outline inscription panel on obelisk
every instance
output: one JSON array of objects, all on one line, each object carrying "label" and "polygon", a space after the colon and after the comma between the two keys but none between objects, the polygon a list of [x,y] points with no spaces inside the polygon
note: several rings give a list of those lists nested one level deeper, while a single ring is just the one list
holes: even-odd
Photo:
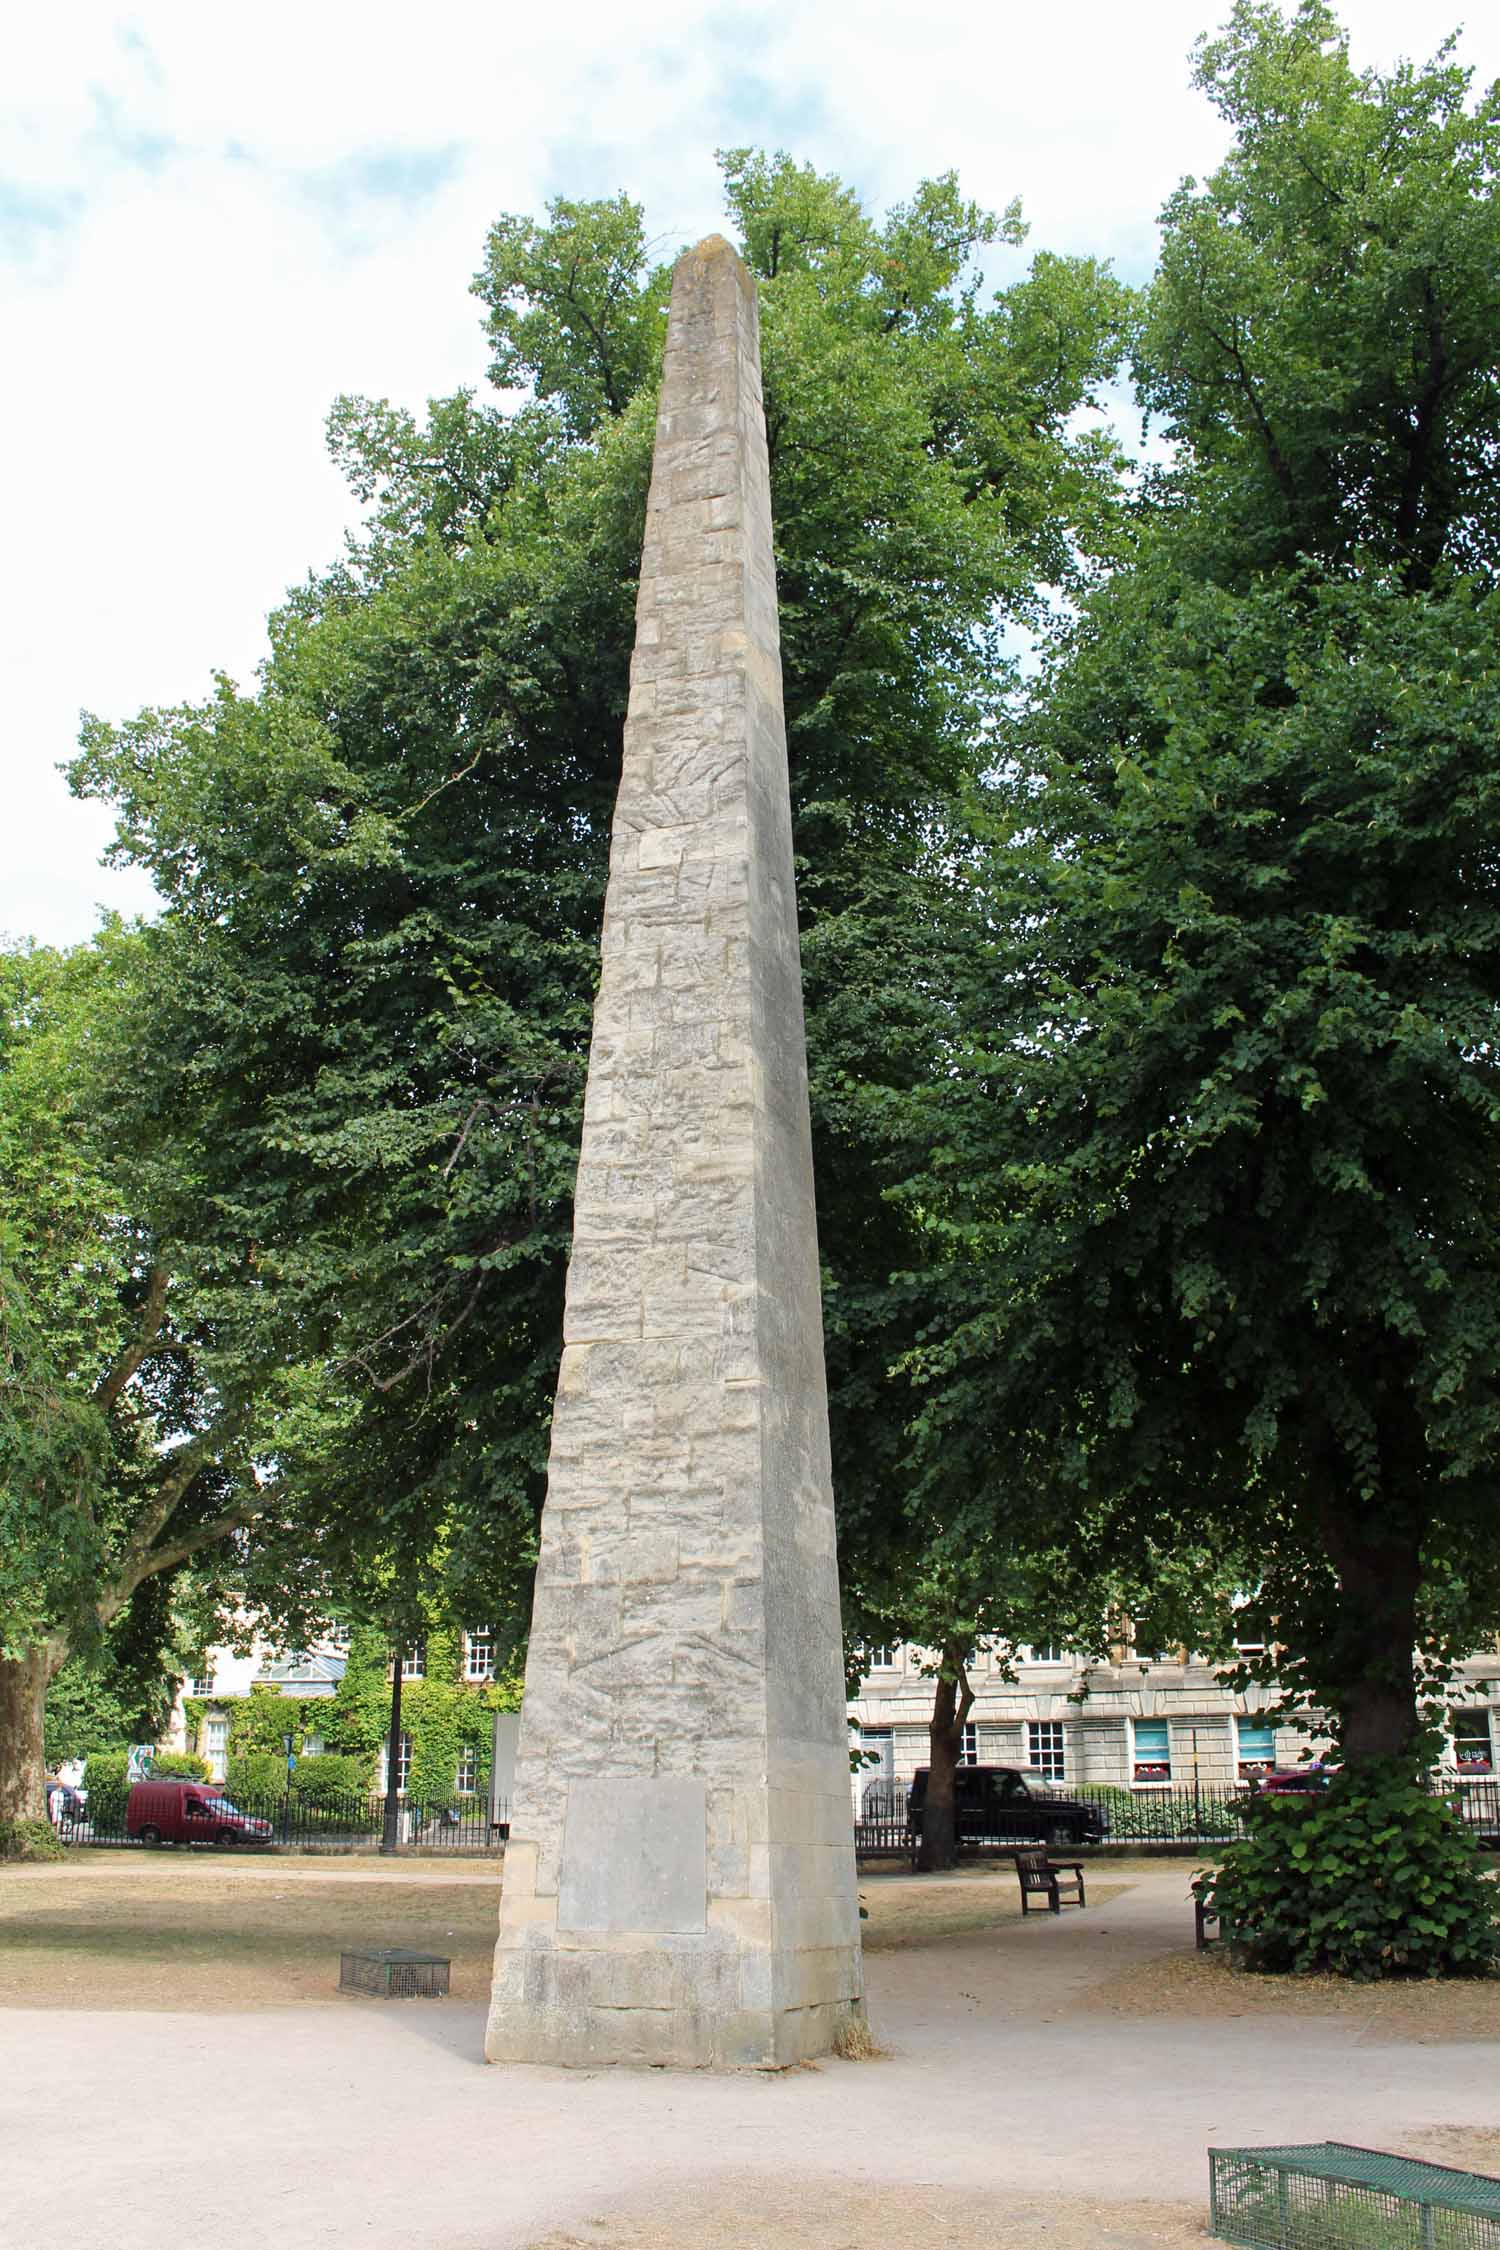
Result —
[{"label": "inscription panel on obelisk", "polygon": [[487,2048],[491,2060],[777,2065],[826,2050],[861,2004],[860,1956],[800,975],[756,293],[731,247],[713,237],[680,260],[674,276],[578,1174],[574,1237]]}]

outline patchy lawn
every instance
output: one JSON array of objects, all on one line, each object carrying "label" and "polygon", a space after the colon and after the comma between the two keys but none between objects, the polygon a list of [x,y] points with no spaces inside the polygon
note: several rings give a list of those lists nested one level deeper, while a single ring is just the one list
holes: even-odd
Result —
[{"label": "patchy lawn", "polygon": [[247,2009],[326,2002],[361,2005],[337,1991],[339,1952],[356,1945],[405,1946],[449,1955],[454,1997],[475,2002],[487,1998],[498,1913],[499,1863],[486,1861],[457,1866],[358,1858],[313,1860],[209,1854],[185,1849],[153,1851],[79,1850],[63,1864],[0,1869],[0,2005],[158,2010]]},{"label": "patchy lawn", "polygon": [[[865,1951],[877,1953],[924,1945],[951,1936],[971,1936],[986,1929],[1021,1919],[1019,1882],[1009,1863],[984,1872],[940,1875],[888,1875],[859,1882],[860,1899],[867,1917],[862,1926]],[[1084,1871],[1089,1908],[1120,1895],[1131,1883],[1111,1864],[1108,1880],[1096,1878],[1092,1868]],[[1046,1911],[1045,1900],[1032,1899],[1031,1912]]]},{"label": "patchy lawn", "polygon": [[[154,1851],[74,1851],[63,1864],[0,1869],[0,2006],[112,2007],[150,2010],[263,2008],[349,2000],[337,1993],[338,1952],[355,1945],[404,1946],[450,1957],[452,1995],[474,2003],[488,1997],[502,1867],[498,1861],[387,1861],[378,1857],[300,1858],[165,1849]],[[1009,1865],[946,1876],[882,1875],[861,1883],[864,1943],[872,1954],[972,1936],[1020,1919],[1020,1894]],[[1112,1865],[1109,1881],[1090,1882],[1089,1900],[1103,1902],[1129,1887]]]},{"label": "patchy lawn", "polygon": [[1436,2042],[1500,2039],[1500,1979],[1390,1980],[1363,1985],[1328,1976],[1273,1975],[1236,1971],[1222,1952],[1187,1951],[1133,1966],[1095,1985],[1077,2004],[1088,2010],[1135,2017],[1232,2018],[1270,2015],[1336,2015],[1357,2018],[1374,2036]]}]

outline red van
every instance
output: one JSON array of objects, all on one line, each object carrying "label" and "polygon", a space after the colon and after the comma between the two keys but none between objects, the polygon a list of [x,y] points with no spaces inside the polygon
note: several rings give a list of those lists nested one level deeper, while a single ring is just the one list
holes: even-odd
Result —
[{"label": "red van", "polygon": [[205,1842],[223,1846],[271,1842],[274,1832],[271,1822],[243,1813],[216,1784],[179,1780],[147,1780],[134,1783],[129,1792],[126,1813],[126,1834],[148,1844]]}]

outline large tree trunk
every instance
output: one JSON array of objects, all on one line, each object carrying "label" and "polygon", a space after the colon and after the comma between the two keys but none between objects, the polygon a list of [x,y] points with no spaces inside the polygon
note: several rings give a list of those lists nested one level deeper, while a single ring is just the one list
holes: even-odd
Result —
[{"label": "large tree trunk", "polygon": [[44,1643],[19,1659],[0,1658],[0,1824],[21,1820],[46,1819],[44,1741],[44,1715],[47,1690],[63,1656],[51,1643]]},{"label": "large tree trunk", "polygon": [[918,1865],[924,1871],[947,1871],[957,1864],[956,1775],[962,1748],[963,1729],[974,1701],[965,1666],[966,1648],[956,1641],[944,1642],[929,1731],[929,1774],[922,1816],[922,1829]]},{"label": "large tree trunk", "polygon": [[1418,1632],[1418,1598],[1422,1579],[1420,1534],[1416,1527],[1372,1524],[1369,1518],[1331,1508],[1324,1515],[1325,1541],[1339,1581],[1338,1601],[1324,1662],[1320,1661],[1340,1728],[1343,1763],[1353,1768],[1379,1760],[1414,1758],[1420,1728],[1415,1663]]}]

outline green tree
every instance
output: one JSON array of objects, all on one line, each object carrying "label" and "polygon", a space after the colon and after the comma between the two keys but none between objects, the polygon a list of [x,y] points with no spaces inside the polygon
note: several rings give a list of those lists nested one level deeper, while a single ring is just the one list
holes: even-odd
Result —
[{"label": "green tree", "polygon": [[1500,1238],[1492,1217],[1500,1144],[1495,1038],[1500,985],[1500,685],[1493,474],[1500,437],[1500,94],[1475,101],[1446,48],[1427,66],[1357,74],[1329,9],[1241,0],[1224,34],[1200,47],[1197,76],[1235,132],[1224,167],[1168,204],[1162,266],[1144,309],[1137,382],[1176,450],[1140,518],[1130,563],[1088,597],[1003,740],[1003,766],[976,815],[986,942],[954,965],[955,1056],[948,1077],[909,1103],[906,1205],[930,1250],[927,1338],[917,1346],[927,1490],[1022,1475],[1059,1528],[1089,1517],[1120,1560],[1188,1537],[1249,1555],[1293,1691],[1330,1709],[1349,1765],[1417,1756],[1422,1682],[1493,1629],[1500,1607],[1495,1464],[1500,1433]]},{"label": "green tree", "polygon": [[[145,939],[154,972],[134,996],[153,1072],[140,1097],[178,1119],[195,1159],[162,1189],[171,1235],[222,1282],[216,1314],[233,1323],[238,1292],[310,1387],[303,1413],[277,1421],[276,1470],[315,1536],[303,1550],[327,1579],[353,1575],[451,1619],[492,1618],[504,1644],[524,1631],[556,1365],[577,1142],[653,424],[666,272],[650,265],[637,208],[620,198],[497,223],[477,283],[507,400],[444,399],[421,422],[376,401],[340,401],[330,437],[369,513],[344,562],[291,597],[272,622],[272,654],[258,689],[86,731],[74,785],[116,805],[120,855],[150,867],[167,907]],[[730,210],[759,276],[811,1043],[837,1015],[843,1054],[878,1034],[879,1008],[852,1003],[838,980],[843,958],[900,958],[916,871],[942,882],[954,809],[998,705],[997,621],[1037,613],[1037,581],[1079,582],[1085,553],[1113,537],[1113,454],[1074,420],[1115,364],[1127,298],[1096,264],[1039,257],[1027,279],[986,301],[975,259],[1001,227],[939,179],[880,223],[841,185],[791,163],[735,151],[724,160]],[[816,1118],[830,1289],[850,1288],[831,1320],[851,1370],[869,1355],[863,1283],[885,1273],[880,1193],[837,1096]]]},{"label": "green tree", "polygon": [[191,1150],[149,1115],[133,1142],[116,1133],[112,1093],[146,1058],[122,1036],[150,948],[140,934],[114,927],[70,955],[23,947],[0,953],[0,1706],[0,1819],[34,1819],[41,1811],[46,1693],[69,1659],[113,1677],[137,1713],[154,1701],[144,1682],[172,1635],[172,1587],[187,1564],[225,1552],[253,1525],[262,1540],[286,1530],[282,1496],[267,1451],[271,1424],[290,1396],[254,1318],[229,1333],[214,1314],[221,1278],[184,1259],[161,1223],[159,1179],[191,1164]]}]

